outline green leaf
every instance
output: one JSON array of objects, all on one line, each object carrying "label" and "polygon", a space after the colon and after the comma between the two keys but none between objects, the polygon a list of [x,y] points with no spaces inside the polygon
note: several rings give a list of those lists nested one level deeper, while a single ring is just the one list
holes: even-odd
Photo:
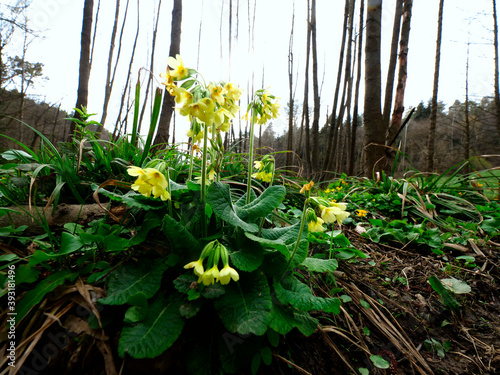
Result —
[{"label": "green leaf", "polygon": [[282,186],[271,186],[264,191],[258,198],[245,205],[241,207],[236,206],[236,210],[237,214],[242,220],[247,221],[252,221],[258,218],[261,218],[266,216],[279,206],[284,198],[286,193],[286,189]]},{"label": "green leaf", "polygon": [[441,282],[437,277],[433,275],[429,279],[430,286],[442,297],[444,305],[456,312],[459,312],[460,306],[458,302],[453,298],[452,293],[445,288]]},{"label": "green leaf", "polygon": [[360,305],[365,308],[368,309],[372,308],[371,307],[369,303],[363,299],[360,299]]},{"label": "green leaf", "polygon": [[189,253],[195,256],[199,255],[202,249],[201,243],[180,223],[169,215],[165,215],[163,221],[162,230],[169,239],[172,245],[176,249],[187,249]]},{"label": "green leaf", "polygon": [[262,248],[259,244],[244,237],[242,240],[235,244],[229,244],[227,247],[229,251],[229,254],[231,261],[236,268],[243,271],[251,272],[255,270],[262,264],[264,257],[264,253]]},{"label": "green leaf", "polygon": [[252,273],[242,273],[238,282],[228,284],[224,295],[215,300],[215,307],[225,327],[232,333],[238,333],[243,335],[252,333],[259,336],[265,334],[268,325],[271,319],[271,309],[272,307],[270,289],[266,277],[260,272],[254,272]]},{"label": "green leaf", "polygon": [[67,280],[72,281],[79,275],[77,273],[73,273],[69,270],[64,270],[53,274],[38,283],[35,288],[26,293],[16,306],[17,319],[18,323],[28,312],[31,308],[42,301],[46,294],[52,291],[59,286],[64,284]]},{"label": "green leaf", "polygon": [[334,272],[338,267],[338,261],[335,259],[324,259],[312,258],[308,257],[300,264],[307,267],[308,271],[317,272]]},{"label": "green leaf", "polygon": [[464,281],[453,278],[450,278],[446,279],[442,279],[440,280],[444,287],[456,294],[461,294],[470,293],[471,291],[471,287],[465,282]]},{"label": "green leaf", "polygon": [[271,364],[272,360],[272,352],[270,348],[266,346],[267,347],[262,348],[261,351],[261,356],[264,363],[264,364],[269,366]]},{"label": "green leaf", "polygon": [[118,345],[118,353],[122,358],[126,353],[134,358],[153,358],[160,355],[166,350],[176,341],[182,330],[185,322],[179,312],[182,301],[178,296],[172,295],[167,298],[159,294],[151,303],[147,315],[144,320],[135,325],[124,325]]},{"label": "green leaf", "polygon": [[306,336],[313,334],[318,324],[318,320],[310,316],[309,313],[298,310],[288,306],[284,306],[273,302],[272,309],[271,319],[269,326],[271,329],[283,335],[288,334],[293,328],[297,328],[300,332]]},{"label": "green leaf", "polygon": [[234,226],[242,228],[245,231],[253,233],[258,232],[259,228],[258,225],[251,223],[247,223],[238,216],[232,203],[229,186],[218,182],[214,182],[208,187],[206,201],[212,207],[213,211],[216,215],[227,223]]},{"label": "green leaf", "polygon": [[61,255],[66,255],[74,252],[80,249],[84,244],[80,237],[78,236],[73,235],[67,232],[62,232],[61,237],[61,246],[60,250],[58,254]]},{"label": "green leaf", "polygon": [[359,373],[362,375],[369,375],[369,370],[366,368],[358,368]]},{"label": "green leaf", "polygon": [[13,260],[18,258],[19,257],[15,254],[2,254],[4,255],[0,255],[0,262],[9,262]]},{"label": "green leaf", "polygon": [[31,283],[37,280],[39,276],[40,272],[39,270],[35,268],[25,264],[22,264],[17,267],[15,271],[16,280],[16,284],[27,283]]},{"label": "green leaf", "polygon": [[341,301],[337,298],[323,298],[314,296],[308,286],[302,283],[293,276],[289,276],[281,281],[280,283],[274,283],[274,287],[278,300],[284,304],[288,304],[300,310],[308,312],[308,311],[315,310],[327,312],[332,312],[336,314],[340,314],[340,307]]},{"label": "green leaf", "polygon": [[166,263],[159,261],[153,262],[146,258],[142,258],[138,263],[130,262],[123,265],[117,269],[109,276],[107,296],[98,300],[100,304],[113,305],[121,305],[127,303],[130,297],[139,292],[143,292],[149,300],[158,290],[161,282],[162,276],[167,267]]},{"label": "green leaf", "polygon": [[384,359],[384,358],[379,355],[371,355],[370,358],[375,367],[382,369],[386,369],[390,368],[390,363]]}]

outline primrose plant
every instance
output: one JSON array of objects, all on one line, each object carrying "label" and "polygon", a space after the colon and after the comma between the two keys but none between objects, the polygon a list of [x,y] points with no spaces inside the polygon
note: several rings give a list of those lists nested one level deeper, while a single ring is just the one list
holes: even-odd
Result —
[{"label": "primrose plant", "polygon": [[[271,361],[269,345],[278,345],[279,338],[296,328],[305,335],[311,335],[320,322],[310,312],[340,313],[340,299],[316,297],[297,271],[313,273],[333,272],[338,266],[336,259],[309,258],[308,232],[324,230],[323,224],[340,224],[349,216],[345,205],[312,196],[313,181],[303,187],[304,213],[299,221],[276,225],[273,219],[286,194],[285,186],[274,186],[274,159],[268,155],[257,161],[253,161],[253,130],[255,124],[263,125],[278,114],[277,99],[265,90],[256,91],[249,106],[246,117],[251,125],[250,147],[246,190],[239,181],[221,180],[223,146],[221,133],[230,130],[230,122],[239,110],[238,102],[242,91],[230,82],[206,82],[195,70],[186,67],[178,54],[175,59],[169,57],[169,68],[163,76],[168,93],[174,96],[180,114],[187,117],[191,123],[189,135],[202,154],[201,164],[195,165],[191,152],[191,172],[184,183],[170,181],[167,160],[153,160],[141,165],[128,167],[128,174],[135,178],[130,191],[122,195],[98,190],[136,209],[135,217],[140,224],[135,237],[145,238],[156,232],[164,237],[155,236],[156,241],[166,241],[166,251],[135,255],[117,267],[109,276],[107,282],[107,296],[99,300],[100,305],[127,305],[118,347],[118,355],[139,358],[151,358],[160,355],[175,343],[195,349],[184,352],[184,358],[188,371],[195,374],[227,372],[231,373],[250,368],[255,374],[262,360],[266,365]],[[252,188],[252,178],[268,183],[263,191]],[[200,167],[201,179],[192,178]]]}]

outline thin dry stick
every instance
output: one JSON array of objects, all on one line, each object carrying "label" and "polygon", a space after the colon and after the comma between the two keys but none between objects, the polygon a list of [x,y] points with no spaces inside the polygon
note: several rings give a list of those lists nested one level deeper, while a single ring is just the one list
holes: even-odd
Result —
[{"label": "thin dry stick", "polygon": [[312,375],[311,373],[303,369],[297,365],[281,356],[277,354],[273,353],[273,356],[283,361],[289,365],[293,367],[298,371],[304,374],[308,375]]}]

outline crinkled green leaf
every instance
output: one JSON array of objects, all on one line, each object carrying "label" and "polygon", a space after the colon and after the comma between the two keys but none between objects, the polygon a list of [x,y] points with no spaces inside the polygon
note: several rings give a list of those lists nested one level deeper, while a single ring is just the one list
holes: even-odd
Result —
[{"label": "crinkled green leaf", "polygon": [[470,293],[471,291],[471,287],[465,282],[464,281],[453,278],[449,278],[447,279],[442,279],[440,280],[444,287],[448,289],[456,294],[461,294]]},{"label": "crinkled green leaf", "polygon": [[244,271],[251,272],[255,270],[262,264],[264,257],[264,253],[262,247],[257,243],[246,238],[244,238],[236,244],[231,244],[227,246],[232,264],[238,269]]},{"label": "crinkled green leaf", "polygon": [[259,271],[251,273],[241,273],[239,282],[230,282],[225,288],[225,294],[215,300],[215,307],[224,325],[231,333],[263,335],[266,331],[271,318],[271,309],[272,307],[270,289],[266,277]]},{"label": "crinkled green leaf", "polygon": [[246,222],[239,217],[236,212],[232,202],[229,186],[218,182],[214,182],[208,187],[206,201],[212,207],[213,211],[216,215],[227,223],[234,226],[239,227],[248,232],[254,233],[259,231],[259,227],[255,224]]},{"label": "crinkled green leaf", "polygon": [[318,320],[310,316],[309,313],[298,310],[291,307],[273,303],[272,310],[272,316],[269,326],[271,328],[275,331],[283,335],[288,334],[293,328],[297,328],[302,333],[306,336],[311,335],[315,330],[318,324]]},{"label": "crinkled green leaf", "polygon": [[302,283],[293,276],[285,277],[281,282],[274,283],[274,287],[276,294],[276,296],[281,303],[288,305],[288,304],[300,310],[308,312],[309,311],[315,310],[327,312],[332,312],[336,314],[340,313],[340,307],[341,301],[337,298],[323,298],[314,296],[308,286]]},{"label": "crinkled green leaf", "polygon": [[317,272],[334,272],[338,267],[338,261],[335,259],[324,259],[312,258],[308,257],[300,264],[306,267],[308,271]]},{"label": "crinkled green leaf", "polygon": [[151,303],[146,316],[144,320],[134,325],[125,325],[122,331],[118,345],[118,353],[122,357],[127,354],[134,358],[153,358],[158,356],[166,350],[176,341],[182,330],[185,322],[179,311],[182,301],[177,295],[173,295],[167,298],[159,294]]},{"label": "crinkled green leaf", "polygon": [[123,265],[110,274],[108,283],[107,296],[98,300],[101,304],[112,305],[121,305],[126,303],[131,296],[139,292],[143,292],[149,300],[159,289],[161,282],[162,276],[167,267],[166,263],[159,261],[154,262],[146,258],[142,258],[139,262],[130,262]]},{"label": "crinkled green leaf", "polygon": [[162,230],[169,239],[173,247],[177,249],[187,249],[190,254],[194,254],[199,255],[202,249],[202,245],[183,225],[169,215],[165,215],[163,222]]},{"label": "crinkled green leaf", "polygon": [[282,186],[271,186],[264,191],[259,197],[247,204],[241,207],[236,206],[235,208],[238,216],[245,221],[252,221],[258,218],[265,217],[278,207],[284,198],[287,190]]},{"label": "crinkled green leaf", "polygon": [[386,369],[390,368],[390,363],[384,359],[384,358],[379,355],[372,355],[371,354],[370,359],[376,368]]}]

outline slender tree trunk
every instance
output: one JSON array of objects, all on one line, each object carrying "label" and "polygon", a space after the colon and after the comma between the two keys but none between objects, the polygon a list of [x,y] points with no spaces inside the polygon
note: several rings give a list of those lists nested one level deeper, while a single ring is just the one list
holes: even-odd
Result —
[{"label": "slender tree trunk", "polygon": [[351,137],[350,154],[348,169],[348,174],[353,176],[354,172],[354,167],[356,143],[357,130],[358,122],[358,108],[359,90],[361,79],[362,54],[364,15],[364,0],[360,1],[360,11],[358,52],[357,63],[357,74],[355,91],[354,98],[354,102]]},{"label": "slender tree trunk", "polygon": [[381,171],[381,167],[379,163],[385,156],[384,148],[380,147],[384,144],[385,130],[383,126],[381,108],[381,26],[382,0],[368,0],[367,5],[366,35],[365,58],[365,87],[364,110],[364,125],[365,129],[364,150],[364,175],[371,178],[373,172]]},{"label": "slender tree trunk", "polygon": [[343,61],[345,52],[345,46],[347,37],[349,8],[350,2],[349,0],[345,0],[343,28],[341,46],[339,57],[338,69],[336,86],[334,96],[334,100],[330,117],[330,126],[328,134],[327,147],[323,164],[323,170],[328,172],[328,164],[331,162],[330,159],[332,155],[333,146],[335,142],[334,141],[336,130],[336,117],[338,101],[342,76]]},{"label": "slender tree trunk", "polygon": [[398,54],[398,44],[400,36],[401,16],[402,16],[403,0],[396,0],[396,5],[391,46],[391,50],[388,71],[385,91],[385,95],[383,111],[383,122],[385,127],[388,128],[389,126],[391,109],[395,76],[396,66]]},{"label": "slender tree trunk", "polygon": [[[467,161],[470,157],[470,146],[471,142],[470,131],[469,105],[469,84],[468,80],[469,72],[469,50],[470,44],[468,41],[467,47],[466,70],[465,94],[465,130],[464,153],[464,160]],[[464,171],[466,173],[470,173],[470,168],[469,164],[467,164]]]},{"label": "slender tree trunk", "polygon": [[327,171],[337,170],[340,166],[340,154],[344,152],[343,146],[341,148],[342,138],[344,135],[343,122],[348,100],[350,100],[352,89],[351,71],[352,49],[352,43],[354,24],[354,14],[355,0],[350,0],[349,11],[349,18],[346,59],[345,67],[343,91],[342,92],[341,104],[338,115],[336,119],[334,138],[333,144],[335,148],[329,158],[329,161],[327,165]]},{"label": "slender tree trunk", "polygon": [[288,67],[289,94],[289,102],[288,125],[287,147],[286,162],[287,167],[291,166],[292,162],[293,139],[294,135],[293,133],[294,107],[293,79],[293,42],[294,20],[295,15],[294,8],[294,2],[293,4],[292,23],[289,42]]},{"label": "slender tree trunk", "polygon": [[[121,116],[125,102],[126,95],[127,91],[130,86],[129,82],[132,75],[132,67],[136,49],[139,34],[140,26],[140,17],[139,4],[139,0],[137,0],[137,14],[136,33],[132,49],[131,56],[129,63],[128,72],[126,76],[126,81],[124,87],[123,93],[121,96],[120,106],[118,114],[115,123],[115,129],[113,133],[113,140],[117,135],[117,134],[121,133],[121,128],[117,131],[120,122]],[[128,1],[127,4],[128,7]]]},{"label": "slender tree trunk", "polygon": [[444,0],[440,0],[438,18],[438,27],[436,45],[435,65],[433,89],[433,94],[431,104],[431,110],[429,130],[426,159],[426,165],[428,173],[434,171],[434,159],[435,137],[436,130],[437,108],[438,87],[440,63],[440,55],[442,32],[442,24]]},{"label": "slender tree trunk", "polygon": [[412,8],[412,4],[413,0],[405,0],[404,3],[403,18],[401,30],[401,34],[399,52],[399,62],[398,83],[397,85],[393,112],[390,125],[387,129],[386,141],[386,145],[391,145],[391,142],[401,126],[403,111],[404,113],[404,98],[407,76],[407,65],[408,49]]},{"label": "slender tree trunk", "polygon": [[[83,107],[87,107],[88,99],[88,87],[90,75],[90,48],[92,29],[93,7],[93,0],[85,0],[83,12],[83,17],[81,39],[80,65],[79,70],[79,82],[77,94],[77,100],[75,106],[75,108],[81,109]],[[70,132],[70,136],[73,136],[75,132],[75,123],[71,121]],[[75,111],[75,117],[78,117],[78,113]]]},{"label": "slender tree trunk", "polygon": [[494,97],[496,113],[496,126],[498,134],[499,142],[500,140],[500,99],[499,76],[499,62],[498,29],[498,25],[496,7],[496,0],[492,0],[493,9],[494,29],[494,43],[495,55],[494,62],[495,66],[494,73],[494,88],[495,92]]},{"label": "slender tree trunk", "polygon": [[313,173],[317,172],[319,168],[319,127],[320,105],[318,78],[318,67],[316,31],[316,0],[312,0],[311,15],[311,23],[310,21],[311,28],[312,50],[312,62],[313,84],[313,98],[314,106],[313,110],[312,135],[312,157],[311,164]]},{"label": "slender tree trunk", "polygon": [[304,118],[305,140],[305,155],[306,175],[310,175],[312,172],[311,156],[310,147],[310,139],[309,116],[309,65],[311,46],[311,36],[310,13],[310,4],[308,0],[307,8],[308,6],[307,32],[306,55],[305,77],[304,88],[303,114]]},{"label": "slender tree trunk", "polygon": [[[174,98],[164,89],[163,103],[158,126],[157,134],[155,138],[154,144],[168,143],[168,141],[170,134],[170,124],[175,105]],[[182,13],[182,0],[174,0],[173,3],[170,46],[169,55],[175,57],[176,54],[180,54],[181,31]]]},{"label": "slender tree trunk", "polygon": [[110,98],[115,75],[121,49],[123,32],[126,20],[129,1],[127,1],[125,13],[120,35],[119,46],[116,61],[114,67],[113,78],[112,80],[111,76],[113,61],[113,54],[115,45],[115,41],[118,27],[119,16],[120,6],[120,0],[116,0],[115,14],[114,21],[110,43],[108,58],[107,73],[105,85],[105,91],[103,108],[100,123],[97,132],[100,133],[102,132],[107,115],[107,110]]}]

